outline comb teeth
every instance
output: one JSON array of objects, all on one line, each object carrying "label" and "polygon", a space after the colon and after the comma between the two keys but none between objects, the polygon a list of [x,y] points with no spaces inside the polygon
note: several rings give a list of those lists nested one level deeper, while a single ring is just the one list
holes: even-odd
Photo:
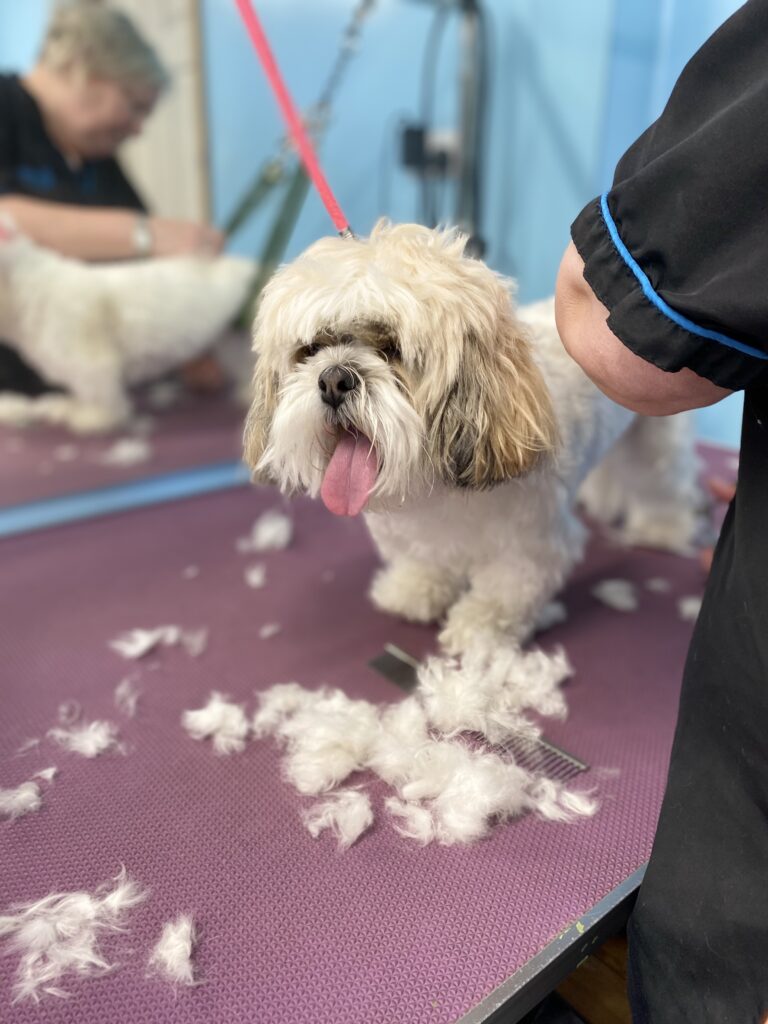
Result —
[{"label": "comb teeth", "polygon": [[540,738],[534,739],[523,736],[515,736],[493,748],[500,756],[509,758],[521,767],[538,775],[543,775],[555,781],[566,781],[588,770],[589,766],[571,754]]}]

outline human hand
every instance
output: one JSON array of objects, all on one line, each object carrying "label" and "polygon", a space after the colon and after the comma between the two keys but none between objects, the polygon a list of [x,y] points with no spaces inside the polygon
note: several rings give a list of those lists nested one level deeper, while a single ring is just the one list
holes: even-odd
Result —
[{"label": "human hand", "polygon": [[149,223],[152,239],[152,255],[159,257],[181,255],[215,255],[221,252],[224,244],[224,236],[220,231],[209,225],[188,221],[157,217],[151,217]]}]

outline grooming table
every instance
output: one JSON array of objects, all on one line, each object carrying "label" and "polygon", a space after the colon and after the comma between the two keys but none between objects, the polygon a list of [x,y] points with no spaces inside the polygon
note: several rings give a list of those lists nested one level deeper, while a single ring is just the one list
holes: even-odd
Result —
[{"label": "grooming table", "polygon": [[[16,786],[50,764],[61,770],[40,811],[3,826],[0,844],[0,909],[56,890],[91,889],[125,868],[152,893],[128,918],[128,934],[107,939],[103,948],[121,967],[102,979],[63,982],[71,997],[9,1007],[16,956],[0,957],[0,1017],[18,1024],[136,1024],[254,1024],[436,1024],[517,1021],[625,919],[649,853],[665,779],[683,661],[691,629],[676,613],[676,598],[701,592],[704,580],[696,561],[594,541],[564,594],[569,620],[539,638],[543,647],[562,642],[577,672],[567,686],[569,720],[546,725],[545,737],[592,766],[577,784],[597,786],[602,806],[595,818],[564,826],[526,817],[495,828],[488,839],[467,847],[419,846],[394,832],[381,805],[384,785],[374,787],[375,826],[343,854],[329,835],[313,840],[300,823],[299,810],[308,804],[280,779],[280,752],[271,740],[249,741],[243,753],[221,758],[181,730],[181,711],[202,706],[215,688],[254,709],[253,691],[277,682],[328,683],[375,701],[396,701],[403,692],[368,665],[389,642],[418,658],[434,648],[434,631],[378,614],[363,596],[376,561],[362,521],[338,520],[305,499],[291,505],[295,537],[286,550],[243,556],[234,547],[259,513],[280,503],[274,492],[244,488],[0,540],[0,588],[3,697],[0,736],[0,785]],[[76,698],[88,720],[104,716],[116,722],[129,751],[87,761],[48,742],[19,757],[17,747],[54,726],[58,704]],[[201,935],[195,960],[203,985],[176,993],[164,982],[146,978],[146,961],[163,923],[182,912],[193,913]],[[170,624],[210,630],[207,649],[196,659],[178,647],[162,648],[138,662],[127,662],[106,645],[126,629]],[[596,602],[589,589],[605,577],[625,577],[639,584],[640,611],[623,615]],[[124,718],[112,705],[115,684],[138,671],[142,694],[135,719]],[[267,584],[259,591],[245,586],[243,570],[257,560],[267,564]],[[670,593],[651,593],[642,584],[654,576],[670,580]],[[279,622],[281,633],[260,640],[259,626]]]},{"label": "grooming table", "polygon": [[109,465],[100,460],[120,438],[137,438],[136,432],[126,429],[110,435],[81,437],[61,428],[43,425],[22,429],[0,426],[0,508],[76,494],[240,458],[244,409],[228,396],[194,396],[185,393],[169,408],[159,411],[139,404],[140,415],[150,418],[150,431],[144,436],[150,447],[149,458],[127,465]]}]

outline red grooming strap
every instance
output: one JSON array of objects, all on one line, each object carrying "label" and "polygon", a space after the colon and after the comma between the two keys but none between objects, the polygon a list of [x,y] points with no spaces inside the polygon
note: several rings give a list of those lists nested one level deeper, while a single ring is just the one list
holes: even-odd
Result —
[{"label": "red grooming strap", "polygon": [[266,75],[308,174],[321,198],[335,226],[340,233],[349,232],[349,225],[330,188],[319,164],[314,148],[286,86],[273,55],[259,19],[249,0],[235,0],[240,13]]}]

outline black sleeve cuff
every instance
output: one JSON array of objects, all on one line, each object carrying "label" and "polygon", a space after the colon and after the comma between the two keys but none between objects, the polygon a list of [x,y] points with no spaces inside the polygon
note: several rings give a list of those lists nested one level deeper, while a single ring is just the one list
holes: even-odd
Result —
[{"label": "black sleeve cuff", "polygon": [[768,375],[768,362],[720,342],[692,333],[674,322],[646,297],[639,281],[615,246],[602,213],[600,200],[596,199],[585,207],[571,226],[572,239],[585,265],[584,276],[596,296],[609,311],[607,323],[611,331],[635,354],[665,371],[674,372],[686,367],[724,389],[740,390]]}]

